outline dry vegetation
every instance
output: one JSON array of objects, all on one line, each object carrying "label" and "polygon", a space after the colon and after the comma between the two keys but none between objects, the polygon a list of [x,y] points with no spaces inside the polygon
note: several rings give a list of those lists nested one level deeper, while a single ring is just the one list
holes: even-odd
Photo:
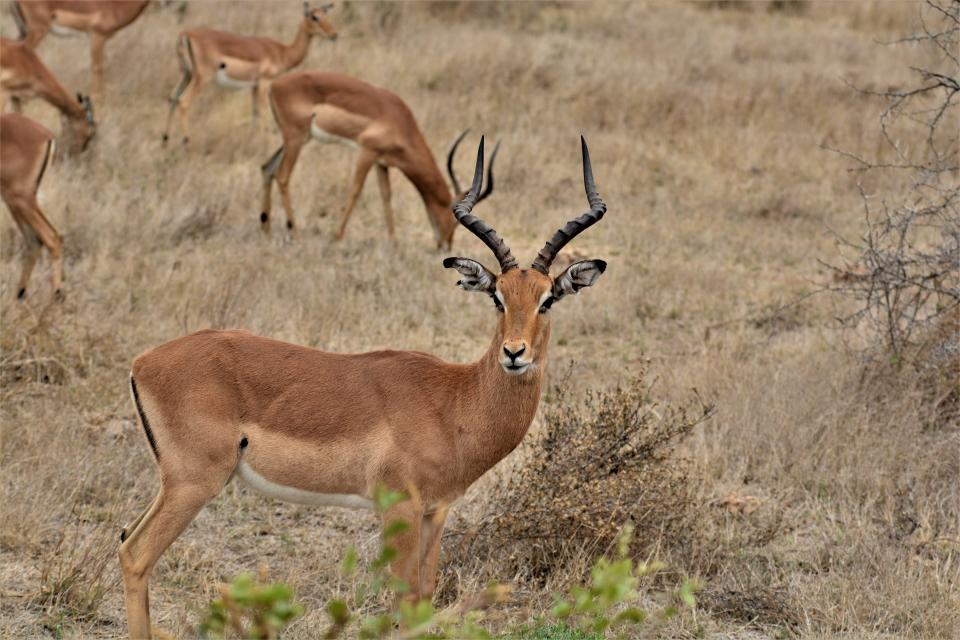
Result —
[{"label": "dry vegetation", "polygon": [[[450,602],[493,578],[517,581],[515,601],[490,613],[494,626],[524,620],[549,604],[551,590],[580,575],[589,543],[551,554],[565,562],[535,576],[504,555],[544,560],[512,537],[511,553],[497,556],[497,536],[564,516],[562,497],[542,474],[572,468],[543,456],[581,455],[577,482],[594,479],[574,500],[609,499],[641,522],[638,553],[660,556],[678,574],[702,578],[701,612],[655,630],[666,636],[955,638],[960,628],[960,424],[937,413],[922,377],[850,355],[833,318],[854,310],[842,297],[813,294],[831,277],[819,261],[837,257],[836,238],[862,234],[861,202],[846,160],[823,146],[868,156],[883,152],[876,119],[883,105],[847,85],[882,91],[910,82],[909,65],[928,61],[921,46],[880,47],[912,29],[918,6],[892,3],[774,5],[664,4],[381,5],[352,3],[331,14],[342,38],[314,45],[305,66],[347,72],[392,89],[409,101],[433,147],[441,153],[464,126],[503,138],[496,194],[478,209],[528,260],[553,229],[582,209],[577,134],[588,134],[599,187],[611,210],[574,248],[611,264],[599,286],[555,310],[553,374],[601,393],[593,408],[577,395],[548,393],[529,442],[478,484],[461,504],[445,545],[441,597]],[[0,459],[0,637],[116,637],[125,627],[115,551],[119,529],[151,499],[158,479],[128,398],[126,376],[131,358],[151,345],[202,327],[235,327],[329,350],[358,351],[387,346],[429,350],[453,361],[476,358],[488,341],[493,311],[487,301],[459,293],[441,266],[419,197],[399,179],[394,194],[403,238],[394,248],[385,241],[376,186],[369,183],[343,243],[330,242],[354,156],[343,147],[309,147],[294,175],[293,197],[306,232],[298,245],[258,233],[259,165],[277,145],[278,135],[255,131],[248,95],[211,90],[198,97],[192,148],[160,149],[167,95],[179,77],[173,47],[178,29],[199,24],[289,38],[299,17],[299,3],[192,3],[181,26],[174,11],[151,10],[107,45],[107,104],[96,105],[101,132],[88,156],[62,162],[47,175],[41,202],[66,239],[66,301],[52,304],[44,267],[36,270],[27,302],[13,304],[20,238],[8,221],[0,239],[2,453]],[[293,584],[307,609],[289,637],[312,638],[327,625],[320,604],[353,588],[336,576],[337,558],[351,542],[371,557],[378,540],[372,515],[272,503],[231,484],[162,559],[153,577],[154,624],[178,636],[189,636],[219,580],[266,565],[272,578]],[[679,439],[663,438],[652,457],[637,459],[629,477],[651,483],[651,492],[602,480],[595,438],[576,429],[617,428],[618,419],[657,429],[647,401],[633,392],[699,411],[698,396],[717,406],[716,415],[680,438],[684,419],[665,424]],[[69,88],[86,88],[86,42],[47,38],[39,53]],[[475,237],[459,232],[453,253],[491,260]],[[33,102],[26,112],[51,127],[59,126],[52,110]],[[630,380],[645,372],[651,386],[630,391]],[[472,532],[473,553],[464,552],[463,532]],[[7,14],[2,33],[15,32]]]}]

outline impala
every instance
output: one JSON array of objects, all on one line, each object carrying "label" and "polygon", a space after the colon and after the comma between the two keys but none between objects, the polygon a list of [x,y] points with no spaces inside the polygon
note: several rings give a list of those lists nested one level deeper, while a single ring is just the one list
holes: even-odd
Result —
[{"label": "impala", "polygon": [[252,90],[254,119],[259,119],[261,103],[266,104],[271,80],[300,64],[306,56],[311,39],[315,36],[337,39],[337,33],[326,15],[334,5],[330,3],[312,11],[304,2],[302,22],[293,41],[288,45],[266,38],[239,35],[205,28],[199,28],[181,33],[177,42],[177,52],[183,77],[171,96],[171,105],[163,138],[164,143],[168,140],[174,110],[179,112],[184,144],[189,140],[188,110],[192,100],[201,89],[212,80],[221,87]]},{"label": "impala", "polygon": [[383,516],[384,526],[401,519],[411,526],[394,541],[398,553],[390,569],[410,586],[409,599],[432,597],[446,507],[463,494],[472,483],[521,443],[538,407],[550,333],[550,307],[560,299],[594,283],[607,266],[600,259],[576,262],[554,278],[548,274],[551,262],[566,243],[602,217],[606,208],[596,191],[586,144],[582,143],[584,180],[590,211],[569,222],[548,241],[529,269],[521,269],[497,231],[471,213],[481,190],[484,145],[481,139],[472,187],[454,210],[456,219],[491,248],[500,266],[499,276],[471,258],[447,258],[442,264],[461,273],[460,288],[490,296],[497,313],[495,333],[486,353],[474,364],[454,364],[417,351],[382,351],[360,354],[335,354],[259,337],[243,331],[202,331],[168,342],[137,357],[129,377],[132,399],[160,474],[160,489],[149,508],[122,532],[119,552],[130,636],[149,637],[148,578],[157,560],[197,514],[235,475],[266,496],[307,504],[370,508],[376,486],[408,491],[418,498],[389,508]]},{"label": "impala", "polygon": [[0,195],[8,207],[26,243],[17,291],[18,300],[24,298],[28,280],[44,246],[49,250],[52,264],[52,282],[55,295],[60,296],[62,279],[62,239],[40,209],[37,200],[37,192],[46,169],[54,156],[54,136],[48,129],[17,113],[0,115]]},{"label": "impala", "polygon": [[[455,141],[448,155],[447,166],[453,188],[452,194],[409,107],[395,94],[346,75],[308,71],[285,75],[272,83],[270,98],[273,113],[284,143],[262,167],[263,197],[260,219],[263,230],[269,234],[272,182],[277,181],[287,219],[287,227],[296,238],[297,233],[289,192],[289,182],[302,147],[312,138],[324,143],[339,142],[360,150],[347,203],[344,207],[335,238],[343,239],[346,226],[370,169],[376,165],[379,186],[389,238],[396,238],[389,174],[390,166],[399,169],[413,184],[422,198],[435,234],[438,248],[450,248],[457,222],[449,211],[453,202],[464,197],[452,167],[455,152],[466,131]],[[493,190],[493,164],[498,147],[495,147],[488,172],[487,187],[478,197],[478,201],[485,199]]]},{"label": "impala", "polygon": [[13,2],[12,11],[22,39],[33,48],[52,30],[54,34],[63,36],[87,33],[90,38],[92,73],[91,92],[98,102],[103,98],[104,48],[106,41],[138,18],[150,2],[135,0],[32,0]]},{"label": "impala", "polygon": [[19,111],[20,103],[29,98],[38,97],[44,100],[60,111],[63,121],[63,134],[67,141],[66,148],[72,152],[82,152],[94,136],[96,128],[90,99],[79,94],[74,99],[45,66],[31,47],[24,43],[0,38],[0,104],[5,104],[8,94],[13,101],[15,110]]}]

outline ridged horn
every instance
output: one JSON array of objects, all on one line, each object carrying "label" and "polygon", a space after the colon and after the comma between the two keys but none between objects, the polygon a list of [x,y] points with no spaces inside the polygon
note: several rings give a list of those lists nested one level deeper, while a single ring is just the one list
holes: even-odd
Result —
[{"label": "ridged horn", "polygon": [[576,236],[600,220],[606,212],[606,206],[597,191],[594,179],[587,145],[585,138],[581,136],[584,182],[585,191],[591,210],[570,221],[555,233],[551,239],[547,241],[530,267],[548,276],[550,266],[561,249]]},{"label": "ridged horn", "polygon": [[472,214],[472,209],[478,201],[483,179],[484,149],[484,138],[481,136],[476,163],[473,181],[470,189],[462,200],[454,206],[453,212],[458,222],[484,242],[493,252],[501,267],[502,274],[517,266],[517,261],[504,241],[491,226],[476,216]]}]

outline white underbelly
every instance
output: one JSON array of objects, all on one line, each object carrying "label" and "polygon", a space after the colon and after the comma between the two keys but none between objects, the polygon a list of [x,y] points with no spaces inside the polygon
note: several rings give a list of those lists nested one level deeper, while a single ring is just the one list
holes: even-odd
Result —
[{"label": "white underbelly", "polygon": [[214,82],[219,86],[230,89],[251,89],[257,84],[256,81],[242,80],[232,78],[226,73],[226,69],[220,68],[215,73],[214,78]]},{"label": "white underbelly", "polygon": [[342,144],[358,150],[359,146],[354,140],[344,137],[328,133],[327,131],[317,126],[316,122],[312,120],[310,130],[311,137],[321,143],[331,143]]},{"label": "white underbelly", "polygon": [[54,35],[64,37],[76,37],[84,35],[85,32],[61,25],[55,22],[51,22],[51,30]]},{"label": "white underbelly", "polygon": [[248,485],[257,492],[265,496],[288,502],[317,506],[334,506],[357,509],[374,509],[374,503],[370,500],[359,495],[343,494],[321,494],[274,483],[259,474],[242,459],[236,468],[236,474]]}]

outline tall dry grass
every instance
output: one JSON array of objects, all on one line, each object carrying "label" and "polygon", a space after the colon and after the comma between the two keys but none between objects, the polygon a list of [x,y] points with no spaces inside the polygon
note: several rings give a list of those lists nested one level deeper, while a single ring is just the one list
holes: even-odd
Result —
[{"label": "tall dry grass", "polygon": [[[956,637],[960,604],[960,471],[956,421],[930,428],[923,391],[914,381],[862,375],[862,364],[844,352],[832,317],[844,301],[811,294],[827,275],[816,260],[836,254],[832,231],[851,237],[860,228],[859,199],[842,160],[822,145],[865,153],[879,148],[875,105],[847,86],[885,87],[906,81],[914,50],[878,46],[908,30],[916,7],[897,3],[805,4],[799,12],[682,3],[411,5],[349,3],[332,14],[342,38],[314,45],[305,66],[341,71],[390,88],[407,100],[438,155],[465,126],[504,139],[495,194],[476,211],[500,230],[518,255],[532,257],[551,231],[582,209],[577,134],[587,133],[608,216],[576,241],[575,249],[611,263],[598,287],[556,308],[552,362],[586,387],[609,388],[649,365],[656,395],[668,402],[687,398],[692,387],[719,406],[715,418],[694,430],[682,447],[693,467],[689,537],[648,541],[676,570],[704,578],[703,614],[659,630],[665,636]],[[55,165],[42,187],[43,207],[66,238],[66,301],[50,305],[45,266],[37,269],[26,303],[12,304],[20,240],[9,222],[0,234],[0,347],[2,351],[0,486],[0,636],[117,637],[125,627],[119,578],[109,541],[154,495],[157,478],[124,382],[131,358],[149,346],[202,327],[243,327],[265,335],[338,352],[389,347],[428,350],[456,362],[477,357],[488,341],[493,311],[485,301],[461,294],[441,266],[420,200],[408,183],[394,181],[401,240],[393,247],[385,240],[378,194],[369,184],[342,244],[331,242],[334,219],[344,198],[354,155],[341,147],[307,147],[294,174],[292,196],[305,232],[297,245],[258,234],[259,167],[279,141],[252,126],[249,96],[210,89],[198,98],[192,147],[160,149],[167,95],[179,76],[173,47],[178,29],[201,24],[289,38],[300,15],[299,3],[192,3],[182,25],[174,12],[151,10],[107,45],[107,104],[96,105],[101,130],[90,154]],[[378,541],[370,515],[273,503],[231,484],[161,559],[152,583],[154,622],[177,636],[188,636],[220,580],[266,563],[272,578],[293,584],[309,612],[292,627],[291,637],[313,637],[327,624],[321,603],[353,588],[336,576],[338,554],[352,542],[370,557]],[[86,44],[82,39],[47,39],[38,52],[71,90],[87,87]],[[468,519],[499,499],[517,460],[511,456],[469,493],[459,512]],[[530,616],[526,602],[548,602],[552,583],[493,614],[497,625]],[[447,594],[467,593],[482,578],[447,561],[442,578]],[[490,260],[477,239],[458,231],[453,253]],[[55,129],[58,119],[43,104],[31,103],[27,113]],[[463,153],[457,165],[465,175],[471,154]],[[15,33],[6,14],[2,33]],[[735,506],[750,497],[754,511]]]}]

